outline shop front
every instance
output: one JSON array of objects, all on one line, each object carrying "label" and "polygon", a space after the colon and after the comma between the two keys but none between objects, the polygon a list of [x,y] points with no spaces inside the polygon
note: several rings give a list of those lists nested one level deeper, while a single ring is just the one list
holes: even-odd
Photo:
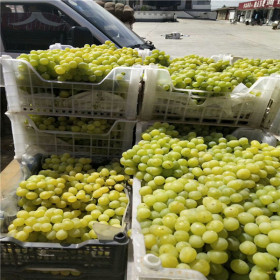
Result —
[{"label": "shop front", "polygon": [[258,24],[260,25],[265,24],[269,25],[274,21],[276,21],[280,20],[280,0],[255,0],[257,1],[252,1],[241,3],[239,5],[238,9],[240,12],[241,16],[246,24]]}]

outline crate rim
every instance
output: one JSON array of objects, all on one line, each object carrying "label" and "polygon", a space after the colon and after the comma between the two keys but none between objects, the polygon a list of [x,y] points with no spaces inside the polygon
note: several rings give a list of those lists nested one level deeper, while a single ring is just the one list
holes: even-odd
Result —
[{"label": "crate rim", "polygon": [[68,250],[79,249],[86,246],[121,246],[128,245],[129,241],[129,239],[126,234],[124,234],[126,239],[125,242],[118,242],[114,240],[106,240],[92,239],[76,244],[61,243],[41,242],[23,242],[16,239],[12,237],[5,237],[0,239],[0,244],[11,242],[16,244],[22,247],[23,248],[30,248],[51,249],[63,249]]},{"label": "crate rim", "polygon": [[[156,64],[151,64],[147,66],[144,66],[144,71],[145,71],[143,79],[145,83],[147,78],[146,70],[156,70],[164,73],[168,76],[169,80],[169,84],[170,88],[165,92],[172,92],[172,90],[176,91],[176,93],[182,93],[180,94],[190,93],[188,94],[197,93],[207,93],[207,96],[201,96],[195,95],[195,94],[190,97],[200,99],[205,99],[209,97],[218,98],[230,99],[230,94],[231,96],[232,92],[224,92],[223,91],[224,95],[216,96],[211,96],[209,95],[211,92],[205,90],[189,89],[178,88],[174,86],[172,82],[171,75],[168,70],[163,68],[159,68]],[[274,79],[276,80],[280,79],[280,74],[278,75],[274,75],[258,77],[257,81],[247,90],[249,94],[250,89],[254,86],[256,82],[263,81],[261,80]],[[252,97],[254,96],[253,94]]]},{"label": "crate rim", "polygon": [[111,74],[117,70],[114,69],[119,69],[119,70],[123,69],[126,70],[135,69],[142,70],[142,68],[140,64],[138,68],[138,64],[136,64],[130,67],[126,67],[120,66],[113,68],[99,83],[85,82],[65,81],[49,80],[43,79],[31,64],[27,61],[23,59],[15,59],[8,55],[4,55],[0,57],[0,64],[3,64],[3,61],[9,61],[7,62],[14,61],[18,61],[25,64],[26,65],[34,72],[37,78],[43,82],[47,83],[52,84],[52,83],[57,84],[73,85],[85,85],[95,87],[95,86],[99,86],[109,77],[107,76],[113,75]]},{"label": "crate rim", "polygon": [[[113,120],[114,121],[109,130],[105,133],[97,134],[93,134],[82,132],[77,132],[53,130],[40,130],[36,125],[29,115],[33,115],[26,112],[11,112],[7,111],[5,114],[9,117],[9,116],[16,115],[24,115],[25,117],[31,125],[32,128],[36,131],[42,133],[54,134],[69,135],[80,135],[95,136],[102,137],[109,136],[113,129],[120,123],[126,123],[135,124],[138,122],[135,120],[118,119],[110,118],[106,118],[98,117],[100,118],[92,117],[84,117],[84,118],[89,119],[109,120]],[[64,115],[62,116],[69,117],[74,117],[83,118],[75,115]],[[58,115],[51,115],[47,114],[49,115],[43,115],[46,116],[55,117]],[[40,114],[36,114],[36,116],[42,115]]]}]

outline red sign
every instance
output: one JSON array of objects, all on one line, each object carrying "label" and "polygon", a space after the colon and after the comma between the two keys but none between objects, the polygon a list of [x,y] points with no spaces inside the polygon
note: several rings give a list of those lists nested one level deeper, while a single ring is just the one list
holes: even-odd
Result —
[{"label": "red sign", "polygon": [[257,1],[252,1],[241,3],[239,3],[239,5],[238,9],[241,10],[259,9],[270,8],[276,7],[280,7],[280,0],[255,0]]},{"label": "red sign", "polygon": [[274,3],[274,5],[272,6],[276,7],[280,7],[280,0],[275,0]]}]

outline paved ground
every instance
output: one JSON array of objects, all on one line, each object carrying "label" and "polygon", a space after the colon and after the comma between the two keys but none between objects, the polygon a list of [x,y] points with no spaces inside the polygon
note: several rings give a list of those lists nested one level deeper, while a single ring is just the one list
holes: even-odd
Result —
[{"label": "paved ground", "polygon": [[[133,26],[133,30],[140,36],[152,41],[158,49],[162,50],[174,57],[178,56],[182,56],[190,54],[196,54],[204,56],[210,56],[216,54],[232,54],[236,56],[255,58],[274,58],[280,59],[280,30],[272,30],[271,26],[247,26],[243,23],[231,24],[225,21],[215,21],[195,20],[179,19],[178,22],[170,22],[166,23],[158,22],[136,22]],[[162,35],[172,32],[179,32],[185,35],[191,35],[178,40],[171,40],[165,39]]]}]

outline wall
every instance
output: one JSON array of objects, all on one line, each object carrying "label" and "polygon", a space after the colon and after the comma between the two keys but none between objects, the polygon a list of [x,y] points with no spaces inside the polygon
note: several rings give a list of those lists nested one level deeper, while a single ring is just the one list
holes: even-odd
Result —
[{"label": "wall", "polygon": [[176,15],[174,11],[135,11],[135,14],[134,14],[136,21],[159,21],[157,22],[164,21],[173,21],[176,17]]},{"label": "wall", "polygon": [[228,10],[225,10],[221,11],[216,12],[218,13],[217,18],[219,20],[225,20],[226,19],[227,11]]},{"label": "wall", "polygon": [[192,0],[192,9],[195,10],[210,10],[211,8],[211,1],[205,0]]}]

